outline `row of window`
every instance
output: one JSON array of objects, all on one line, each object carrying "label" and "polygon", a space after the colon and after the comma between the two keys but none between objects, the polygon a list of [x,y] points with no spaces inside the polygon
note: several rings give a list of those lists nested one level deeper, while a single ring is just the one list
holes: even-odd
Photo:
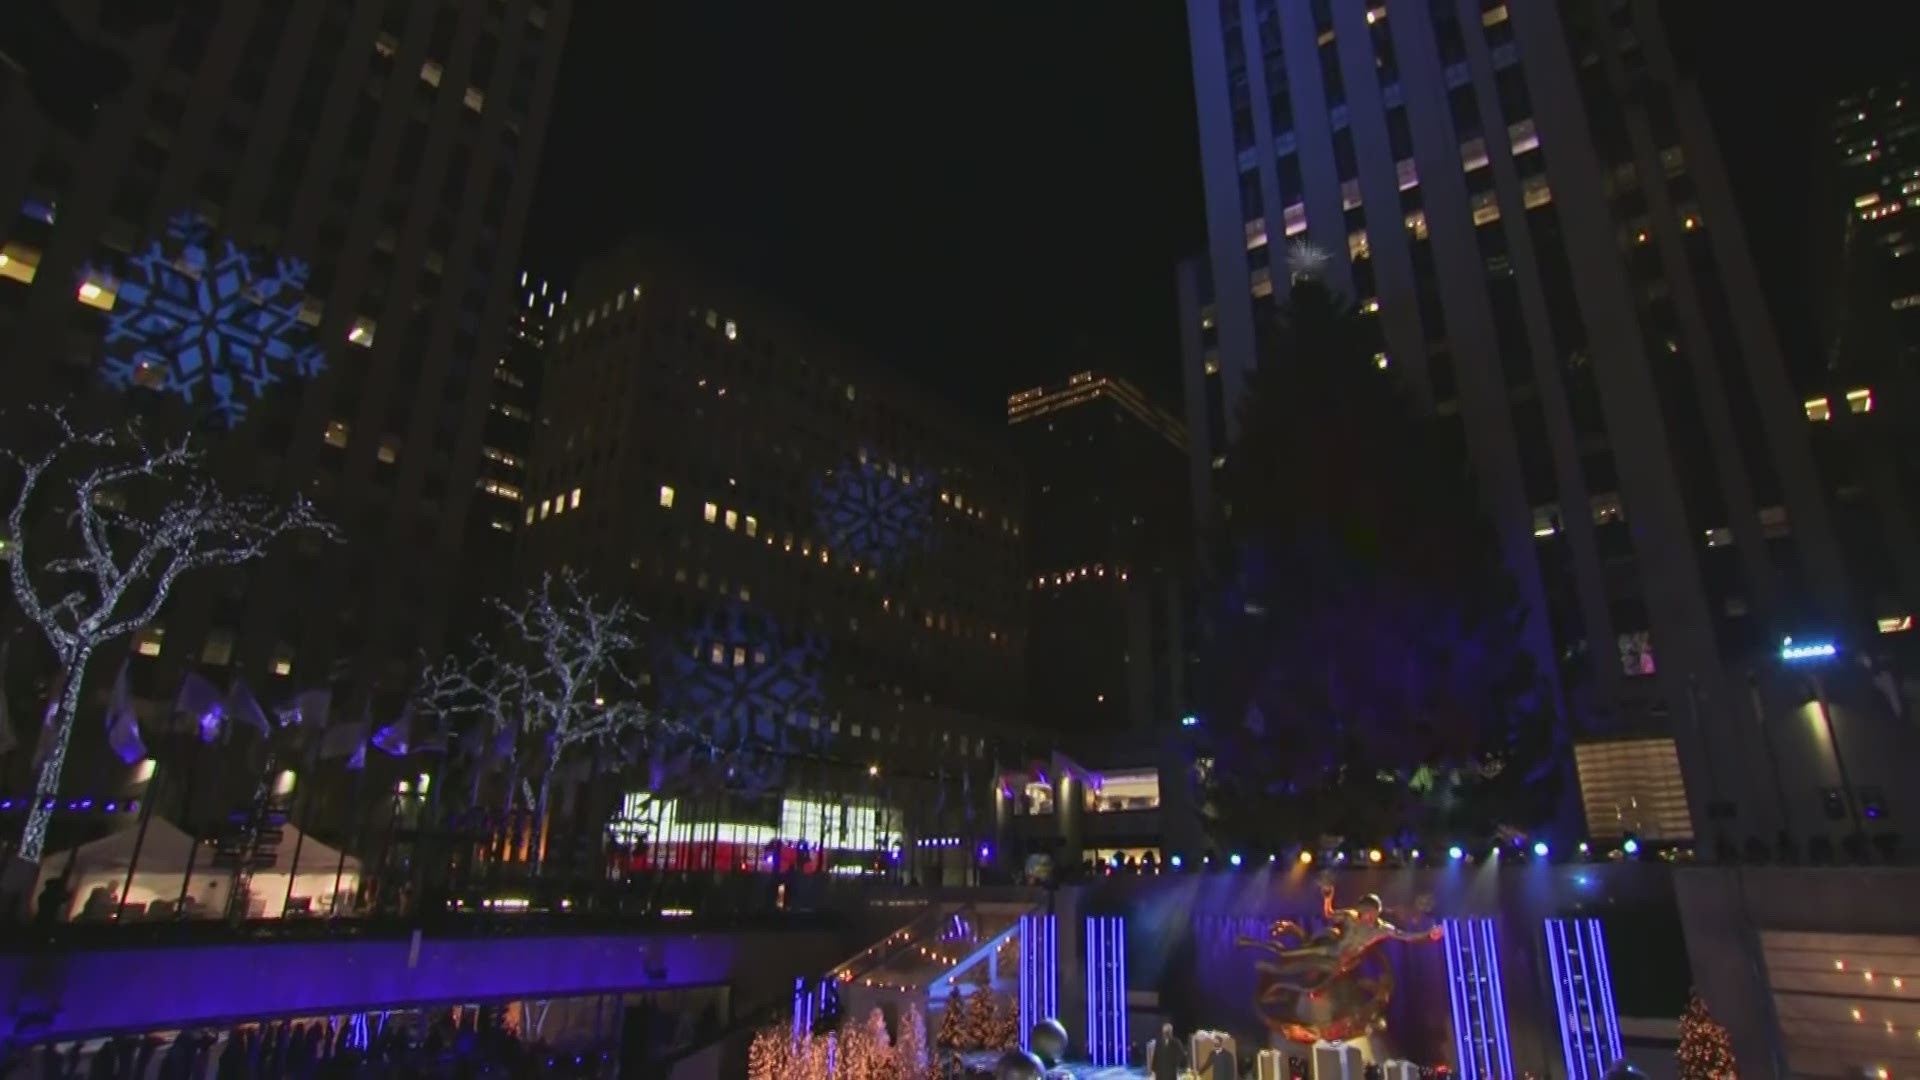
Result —
[{"label": "row of window", "polygon": [[546,520],[549,516],[563,514],[568,511],[580,508],[582,501],[582,488],[574,487],[570,492],[543,499],[538,506],[528,505],[525,516],[525,523],[531,524],[538,520]]},{"label": "row of window", "polygon": [[[1844,396],[1847,411],[1854,414],[1863,414],[1872,412],[1874,403],[1871,388],[1856,388],[1846,392]],[[1833,406],[1830,398],[1823,396],[1804,401],[1804,409],[1808,420],[1814,422],[1827,422],[1833,418]]]}]

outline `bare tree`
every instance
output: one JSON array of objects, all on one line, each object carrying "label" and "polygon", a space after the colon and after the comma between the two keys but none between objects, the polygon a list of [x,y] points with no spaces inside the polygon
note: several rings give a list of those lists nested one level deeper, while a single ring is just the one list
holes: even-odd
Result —
[{"label": "bare tree", "polygon": [[[18,873],[40,859],[80,703],[89,660],[104,645],[153,623],[182,575],[199,569],[239,565],[262,557],[273,540],[286,532],[312,530],[332,539],[338,535],[302,498],[277,507],[257,497],[229,495],[203,473],[200,451],[185,437],[150,446],[136,427],[82,428],[60,408],[31,409],[51,427],[51,447],[38,453],[0,446],[0,455],[20,470],[19,490],[7,518],[9,577],[16,605],[46,636],[61,667],[59,697],[43,737],[35,796],[16,854]],[[34,563],[30,529],[49,514],[62,514],[72,542],[61,552]],[[54,493],[63,480],[66,494]]]},{"label": "bare tree", "polygon": [[[533,759],[524,765],[536,772],[535,820],[544,832],[555,773],[587,750],[620,750],[629,738],[682,734],[686,729],[637,701],[645,618],[622,599],[605,599],[584,591],[579,577],[570,571],[546,576],[518,602],[492,601],[503,622],[496,638],[475,637],[468,660],[449,657],[427,669],[417,698],[425,711],[450,719],[467,718],[486,747],[502,747],[514,779],[521,774],[520,750],[534,749]],[[541,855],[536,843],[532,863],[537,871]],[[533,747],[520,746],[523,736],[533,737]]]}]

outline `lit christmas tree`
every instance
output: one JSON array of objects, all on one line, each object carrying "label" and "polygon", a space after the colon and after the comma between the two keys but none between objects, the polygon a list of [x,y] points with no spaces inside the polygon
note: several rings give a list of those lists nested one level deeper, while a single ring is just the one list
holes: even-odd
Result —
[{"label": "lit christmas tree", "polygon": [[964,1001],[949,995],[942,1009],[940,1022],[935,1041],[935,1047],[940,1050],[954,1050],[960,1048],[964,1040]]},{"label": "lit christmas tree", "polygon": [[976,1051],[994,1048],[997,1031],[997,1010],[994,1003],[994,996],[989,988],[979,987],[966,997],[962,1021],[962,1035],[958,1045],[962,1051]]},{"label": "lit christmas tree", "polygon": [[909,1004],[899,1020],[899,1034],[893,1046],[894,1075],[904,1078],[920,1078],[927,1073],[928,1060],[925,1021],[917,1006]]},{"label": "lit christmas tree", "polygon": [[1737,1075],[1737,1066],[1727,1029],[1712,1017],[1704,1001],[1696,990],[1680,1020],[1680,1041],[1677,1053],[1680,1080],[1733,1080]]},{"label": "lit christmas tree", "polygon": [[795,1057],[791,1033],[777,1026],[764,1029],[755,1035],[749,1049],[748,1080],[784,1080],[795,1073]]},{"label": "lit christmas tree", "polygon": [[1007,1050],[1019,1048],[1021,1040],[1019,1004],[1013,996],[996,997],[994,999],[993,1020],[987,1048],[993,1050]]}]

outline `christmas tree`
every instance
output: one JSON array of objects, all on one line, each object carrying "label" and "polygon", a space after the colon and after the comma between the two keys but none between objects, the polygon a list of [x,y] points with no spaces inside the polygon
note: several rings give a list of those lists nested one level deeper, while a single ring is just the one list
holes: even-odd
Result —
[{"label": "christmas tree", "polygon": [[909,1004],[899,1020],[899,1034],[893,1046],[894,1075],[911,1080],[926,1075],[928,1062],[925,1021],[917,1006]]},{"label": "christmas tree", "polygon": [[993,1018],[987,1048],[994,1050],[1007,1050],[1019,1048],[1022,1036],[1020,1029],[1020,1014],[1017,1000],[1011,996],[1000,997],[996,996],[994,1000]]},{"label": "christmas tree", "polygon": [[941,1050],[954,1050],[960,1048],[964,1038],[964,1000],[950,995],[943,1005],[939,1027],[935,1040],[935,1047]]},{"label": "christmas tree", "polygon": [[839,1034],[835,1059],[834,1080],[881,1080],[885,1069],[883,1047],[876,1045],[871,1027],[867,1023],[853,1022],[846,1025]]},{"label": "christmas tree", "polygon": [[769,1027],[756,1034],[749,1048],[748,1080],[786,1080],[795,1073],[791,1033],[779,1027]]},{"label": "christmas tree", "polygon": [[964,1051],[975,1051],[995,1048],[997,1033],[997,1011],[991,990],[986,987],[979,987],[966,997],[962,1021],[962,1034],[957,1047]]},{"label": "christmas tree", "polygon": [[1733,1080],[1737,1075],[1737,1068],[1727,1029],[1712,1017],[1704,1001],[1696,990],[1680,1020],[1680,1041],[1677,1054],[1680,1080]]}]

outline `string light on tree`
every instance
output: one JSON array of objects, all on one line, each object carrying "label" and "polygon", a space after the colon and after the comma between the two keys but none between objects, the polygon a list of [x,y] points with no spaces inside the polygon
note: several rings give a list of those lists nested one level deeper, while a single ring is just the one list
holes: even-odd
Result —
[{"label": "string light on tree", "polygon": [[1713,1018],[1701,996],[1695,992],[1680,1020],[1680,1041],[1676,1054],[1680,1080],[1733,1080],[1737,1074],[1737,1066],[1727,1029]]},{"label": "string light on tree", "polygon": [[[29,425],[17,416],[6,426],[22,443],[40,437],[49,448],[38,452],[0,446],[0,454],[20,471],[20,485],[7,519],[9,578],[16,607],[44,634],[60,666],[58,697],[50,711],[32,805],[15,855],[16,869],[39,861],[58,790],[91,658],[103,645],[153,624],[181,576],[196,570],[244,564],[259,559],[284,532],[311,531],[333,539],[337,534],[301,498],[284,505],[226,493],[202,473],[200,451],[186,438],[150,446],[137,427],[80,428],[60,408],[35,408],[28,414],[40,422]],[[71,546],[35,564],[28,541],[47,538],[33,527],[50,520],[64,521],[74,537]],[[55,496],[47,490],[62,475],[68,480],[68,497]]]}]

